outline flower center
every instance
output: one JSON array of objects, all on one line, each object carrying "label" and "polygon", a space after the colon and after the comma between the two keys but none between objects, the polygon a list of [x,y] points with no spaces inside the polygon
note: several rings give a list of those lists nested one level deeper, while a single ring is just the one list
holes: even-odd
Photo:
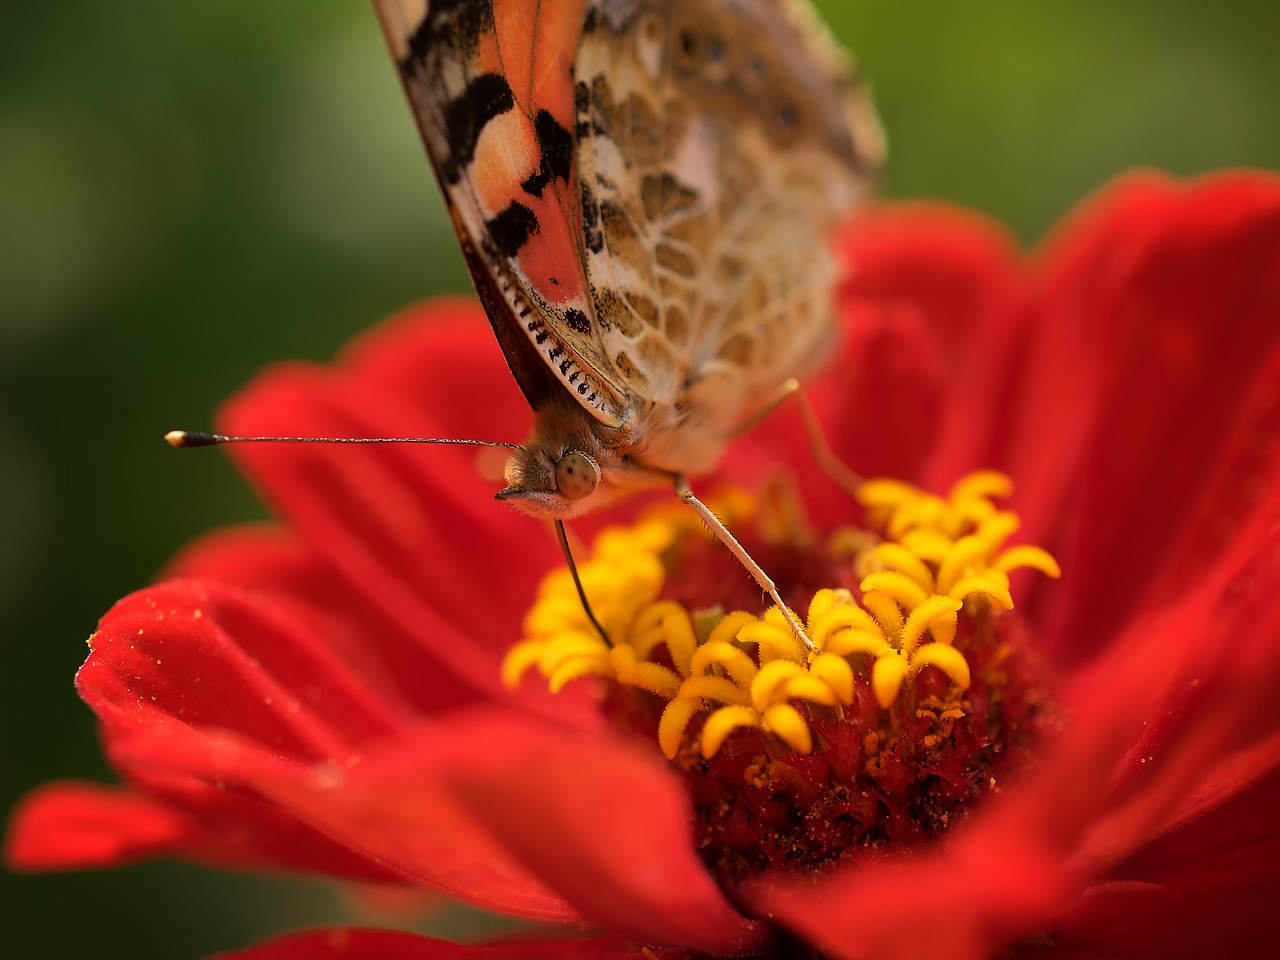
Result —
[{"label": "flower center", "polygon": [[776,487],[756,501],[739,491],[723,495],[714,506],[804,616],[812,650],[797,638],[776,606],[766,609],[733,558],[709,539],[694,515],[680,507],[661,508],[633,526],[608,529],[596,539],[592,558],[578,567],[585,592],[613,645],[607,645],[587,620],[567,569],[549,574],[525,623],[527,637],[507,654],[503,679],[513,688],[533,668],[556,690],[588,676],[604,685],[603,707],[619,730],[655,739],[663,754],[687,780],[697,818],[697,840],[704,860],[725,882],[770,867],[819,869],[885,843],[906,844],[933,839],[998,782],[1054,720],[1045,681],[1010,593],[1009,571],[1027,566],[1057,578],[1057,562],[1037,546],[1004,546],[1018,528],[1018,517],[993,503],[1012,492],[1009,479],[989,470],[965,477],[943,498],[891,479],[865,482],[857,490],[864,522],[818,535],[808,529],[793,498]]}]

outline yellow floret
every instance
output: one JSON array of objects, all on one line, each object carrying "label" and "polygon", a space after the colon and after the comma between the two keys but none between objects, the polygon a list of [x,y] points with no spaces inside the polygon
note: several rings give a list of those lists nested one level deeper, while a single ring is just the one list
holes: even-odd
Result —
[{"label": "yellow floret", "polygon": [[[985,470],[960,479],[944,499],[895,480],[869,480],[857,490],[873,529],[884,535],[854,534],[849,537],[855,570],[863,571],[859,597],[844,589],[819,589],[809,603],[804,625],[815,649],[804,646],[776,606],[760,613],[712,610],[693,612],[661,595],[665,575],[663,556],[680,538],[695,530],[685,510],[660,510],[636,526],[611,528],[596,538],[592,559],[579,565],[582,584],[613,645],[608,645],[586,617],[567,569],[548,575],[524,624],[527,637],[508,652],[502,667],[502,682],[513,688],[533,669],[556,691],[575,680],[592,677],[642,690],[665,700],[656,735],[663,754],[673,760],[688,745],[709,759],[736,731],[753,730],[800,754],[813,749],[812,718],[852,705],[859,680],[868,684],[880,708],[914,707],[915,678],[928,666],[941,671],[960,692],[971,684],[969,663],[955,645],[960,617],[1007,610],[1014,606],[1007,573],[1024,566],[1057,578],[1059,567],[1050,555],[1036,546],[1003,546],[1018,527],[1017,515],[996,508],[991,498],[1008,496],[1013,487],[1005,475]],[[751,501],[739,494],[724,498],[724,512],[740,517],[753,513]],[[955,718],[963,713],[955,704],[943,715]]]}]

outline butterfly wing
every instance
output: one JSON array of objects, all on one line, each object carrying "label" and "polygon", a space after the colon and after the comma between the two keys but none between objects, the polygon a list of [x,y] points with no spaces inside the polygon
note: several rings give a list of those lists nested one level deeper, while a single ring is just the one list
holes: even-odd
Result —
[{"label": "butterfly wing", "polygon": [[592,5],[574,66],[578,91],[579,173],[587,234],[587,274],[606,355],[623,371],[655,423],[645,438],[646,462],[686,473],[710,468],[732,429],[770,400],[786,378],[803,375],[820,359],[834,332],[831,291],[834,270],[827,248],[828,230],[865,195],[880,165],[884,146],[875,114],[849,63],[806,3],[777,0],[637,0]]},{"label": "butterfly wing", "polygon": [[553,390],[567,390],[595,418],[607,426],[620,424],[629,398],[592,327],[593,310],[581,250],[581,205],[577,196],[575,116],[571,70],[583,23],[585,0],[375,0],[375,6],[447,203],[476,287],[517,382],[535,410],[544,406]]},{"label": "butterfly wing", "polygon": [[534,409],[542,410],[556,391],[566,391],[600,424],[621,428],[628,458],[680,474],[710,469],[734,426],[765,403],[783,381],[810,368],[833,333],[827,232],[865,193],[881,158],[882,140],[865,92],[804,0],[395,0],[374,0],[476,284],[512,370]]}]

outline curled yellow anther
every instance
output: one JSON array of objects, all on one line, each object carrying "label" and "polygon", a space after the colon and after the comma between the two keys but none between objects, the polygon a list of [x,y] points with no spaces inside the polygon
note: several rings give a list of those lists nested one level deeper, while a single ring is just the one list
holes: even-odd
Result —
[{"label": "curled yellow anther", "polygon": [[594,656],[584,657],[569,659],[556,669],[548,678],[548,689],[553,693],[557,693],[573,680],[588,676],[612,676],[612,671],[607,657]]},{"label": "curled yellow anther", "polygon": [[[630,632],[630,641],[628,645],[634,647],[639,657],[648,657],[656,647],[665,645],[678,671],[686,675],[688,661],[691,650],[673,650],[671,633],[667,623],[668,618],[674,615],[687,615],[680,605],[672,601],[657,601],[646,606],[636,614]],[[678,639],[675,646],[679,647]]]},{"label": "curled yellow anther", "polygon": [[833,707],[842,702],[837,692],[822,679],[810,673],[804,673],[787,679],[778,687],[785,700],[798,700],[823,706]]},{"label": "curled yellow anther", "polygon": [[1011,536],[1019,529],[1021,522],[1017,514],[1006,511],[1000,511],[985,519],[978,527],[977,534],[988,543],[992,552],[998,549]]},{"label": "curled yellow anther", "polygon": [[543,642],[535,640],[525,640],[511,648],[503,659],[500,676],[504,686],[509,689],[515,689],[519,684],[525,673],[537,664],[543,647]]},{"label": "curled yellow anther", "polygon": [[691,620],[686,612],[681,609],[667,614],[662,621],[666,637],[666,645],[672,660],[682,675],[688,675],[689,665],[698,647]]},{"label": "curled yellow anther", "polygon": [[891,570],[908,577],[924,592],[931,593],[934,589],[934,575],[923,558],[900,543],[886,542],[876,546],[873,552],[874,558],[887,570]]},{"label": "curled yellow anther", "polygon": [[915,487],[902,481],[887,479],[874,479],[863,482],[857,490],[857,499],[865,506],[871,508],[892,508],[913,502],[919,494]]},{"label": "curled yellow anther", "polygon": [[899,649],[909,657],[926,631],[932,629],[934,625],[945,621],[950,627],[941,627],[944,636],[955,637],[955,615],[963,605],[961,601],[951,597],[936,595],[925,600],[911,612],[902,629],[900,645]]},{"label": "curled yellow anther", "polygon": [[792,705],[784,703],[769,707],[763,714],[761,726],[767,731],[776,736],[800,754],[808,754],[812,749],[812,735],[807,722],[798,710]]},{"label": "curled yellow anther", "polygon": [[[804,660],[807,654],[806,648],[780,615],[772,619],[767,612],[765,618],[745,626],[738,632],[738,640],[755,643],[759,646],[761,659],[788,659],[800,662]],[[769,613],[777,613],[776,609],[770,609]]]},{"label": "curled yellow anther", "polygon": [[930,643],[919,648],[911,662],[911,671],[914,675],[925,666],[932,665],[943,671],[954,684],[961,689],[967,689],[971,681],[969,666],[963,655],[950,645],[938,643]]},{"label": "curled yellow anther", "polygon": [[924,601],[928,594],[919,584],[910,577],[900,572],[887,570],[870,574],[864,578],[859,588],[866,594],[876,590],[893,599],[903,609],[912,609]]},{"label": "curled yellow anther", "polygon": [[908,671],[908,663],[903,657],[894,654],[878,658],[874,663],[871,678],[872,686],[877,702],[885,710],[896,700]]},{"label": "curled yellow anther", "polygon": [[783,660],[776,660],[763,665],[751,685],[751,701],[757,710],[763,711],[774,699],[775,691],[788,680],[805,675],[805,668],[793,661]]},{"label": "curled yellow anther", "polygon": [[721,668],[736,685],[745,688],[750,687],[760,669],[742,648],[724,641],[708,641],[694,654],[690,667],[691,675],[703,675],[713,666]]},{"label": "curled yellow anther", "polygon": [[819,650],[825,650],[834,637],[847,628],[853,628],[875,632],[879,632],[882,628],[872,615],[862,608],[851,604],[834,608],[809,624],[810,636]]},{"label": "curled yellow anther", "polygon": [[658,735],[659,746],[665,757],[670,760],[676,758],[684,739],[684,733],[693,718],[704,709],[704,704],[698,699],[673,699],[666,705],[659,720]]},{"label": "curled yellow anther", "polygon": [[842,657],[862,653],[877,657],[894,651],[894,647],[887,641],[881,632],[857,629],[840,632],[833,637],[828,652]]},{"label": "curled yellow anther", "polygon": [[874,617],[883,631],[888,635],[897,635],[901,628],[903,620],[901,609],[896,601],[890,596],[879,591],[871,591],[863,595],[863,604]]},{"label": "curled yellow anther", "polygon": [[744,611],[734,611],[724,616],[708,635],[707,643],[724,642],[730,642],[737,638],[739,632],[744,626],[756,622],[756,616]]},{"label": "curled yellow anther", "polygon": [[1061,570],[1055,559],[1040,547],[1024,545],[1007,549],[997,557],[995,564],[996,568],[1006,573],[1014,569],[1023,568],[1035,569],[1055,579],[1061,577]]},{"label": "curled yellow anther", "polygon": [[820,621],[833,611],[839,609],[848,608],[853,602],[852,594],[846,589],[824,589],[816,591],[809,605],[807,623],[812,630],[814,624]]},{"label": "curled yellow anther", "polygon": [[751,701],[749,692],[738,686],[727,678],[707,675],[690,677],[681,684],[678,695],[683,698],[694,698],[717,701],[727,704],[749,705]]},{"label": "curled yellow anther", "polygon": [[937,587],[939,592],[948,593],[959,579],[966,573],[977,567],[985,565],[990,552],[988,542],[978,535],[970,535],[961,538],[955,542],[940,563],[937,576]]},{"label": "curled yellow anther", "polygon": [[847,705],[853,702],[855,679],[851,665],[844,657],[831,653],[818,654],[810,665],[810,674],[825,683],[832,691],[839,702]]},{"label": "curled yellow anther", "polygon": [[996,470],[981,470],[968,474],[953,485],[948,499],[957,502],[977,498],[1005,498],[1013,494],[1013,481],[1006,475]]},{"label": "curled yellow anther", "polygon": [[917,529],[906,533],[901,541],[901,545],[923,561],[934,564],[940,564],[947,556],[954,542],[951,537],[937,530]]},{"label": "curled yellow anther", "polygon": [[661,664],[638,659],[634,650],[626,645],[620,645],[609,650],[609,659],[615,679],[622,684],[646,690],[666,699],[671,699],[679,693],[681,685],[681,678],[676,672]]},{"label": "curled yellow anther", "polygon": [[983,573],[966,577],[952,587],[950,595],[958,599],[965,599],[971,596],[979,596],[985,598],[996,609],[1012,609],[1013,601],[1006,576],[998,570],[989,570]]},{"label": "curled yellow anther", "polygon": [[713,711],[707,718],[703,725],[700,744],[702,755],[708,759],[717,753],[727,738],[734,730],[742,728],[759,728],[762,724],[762,719],[759,713],[750,707],[740,706],[726,706]]}]

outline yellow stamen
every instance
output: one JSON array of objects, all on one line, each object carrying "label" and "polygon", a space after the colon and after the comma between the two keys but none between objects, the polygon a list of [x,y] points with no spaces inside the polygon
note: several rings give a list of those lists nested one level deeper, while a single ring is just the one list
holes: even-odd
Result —
[{"label": "yellow stamen", "polygon": [[747,728],[759,728],[764,720],[757,711],[747,706],[728,706],[716,710],[710,714],[704,724],[700,740],[701,751],[704,757],[714,756],[731,733],[738,729]]},{"label": "yellow stamen", "polygon": [[1006,573],[1014,569],[1029,568],[1037,570],[1054,579],[1061,577],[1061,570],[1055,559],[1046,551],[1036,546],[1024,545],[1006,550],[997,557],[994,566],[999,570]]},{"label": "yellow stamen", "polygon": [[[809,603],[805,625],[815,649],[802,645],[776,606],[759,615],[744,611],[692,611],[660,596],[665,578],[663,560],[682,537],[695,530],[684,511],[661,510],[631,528],[611,528],[596,540],[593,559],[579,565],[583,586],[614,645],[608,647],[586,618],[566,570],[547,576],[525,621],[526,638],[510,650],[502,666],[502,682],[513,688],[527,672],[537,669],[553,691],[587,676],[644,691],[666,701],[656,727],[662,753],[673,760],[689,745],[710,759],[737,730],[752,730],[799,754],[813,750],[812,719],[836,715],[854,702],[859,682],[867,685],[881,708],[915,709],[915,680],[927,666],[942,672],[957,692],[969,688],[970,665],[955,645],[961,618],[1011,609],[1008,571],[1025,567],[1056,577],[1060,572],[1052,556],[1036,546],[1003,547],[1019,526],[1016,514],[996,509],[991,497],[1007,496],[1013,487],[1005,475],[985,470],[961,479],[944,499],[895,480],[872,480],[857,490],[871,525],[888,539],[855,532],[844,538],[854,569],[861,572],[860,599],[846,589],[819,589]],[[718,509],[739,519],[754,512],[751,503],[738,494],[722,498]],[[954,719],[963,715],[964,703],[950,697],[930,715]],[[696,735],[688,732],[699,716],[703,719]]]}]

